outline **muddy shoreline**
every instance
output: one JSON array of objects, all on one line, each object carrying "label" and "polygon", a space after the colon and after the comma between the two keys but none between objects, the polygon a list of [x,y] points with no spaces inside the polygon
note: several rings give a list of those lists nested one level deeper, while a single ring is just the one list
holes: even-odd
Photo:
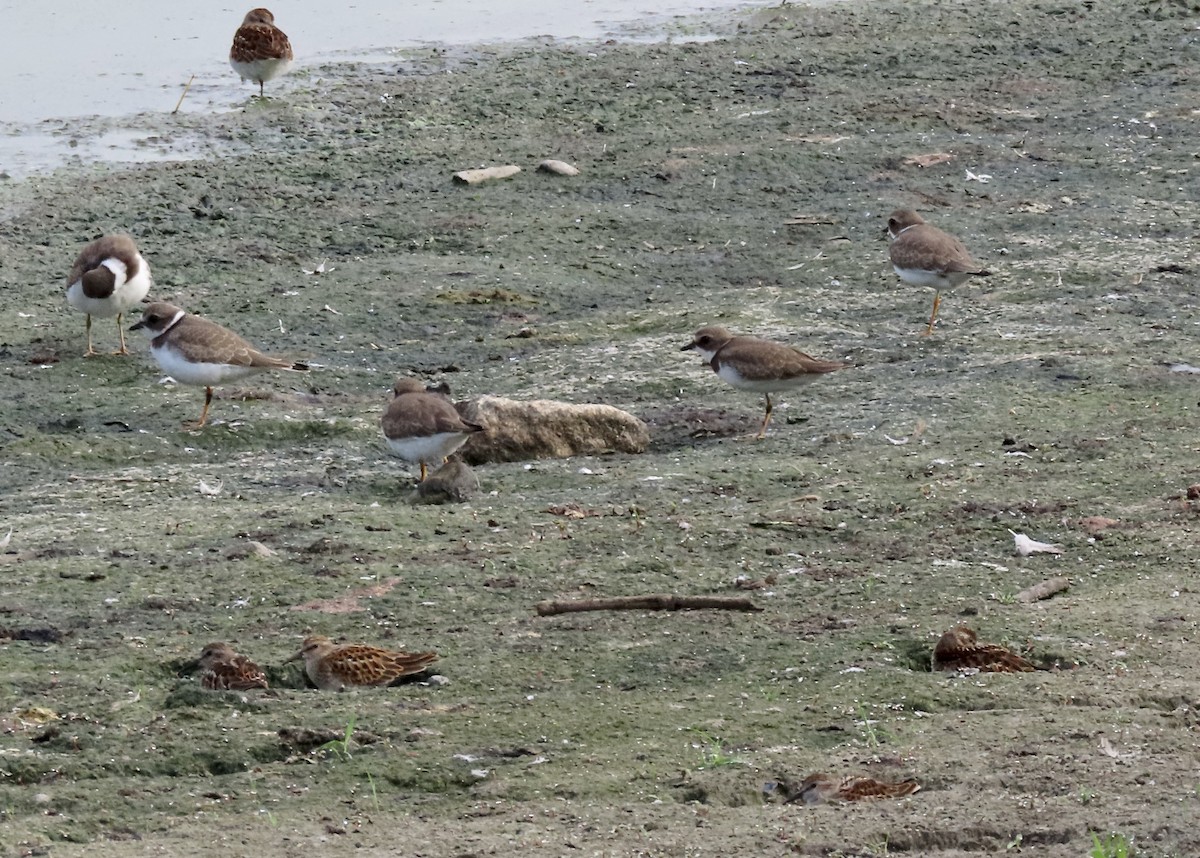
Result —
[{"label": "muddy shoreline", "polygon": [[[7,855],[201,855],[215,852],[476,855],[974,854],[1012,849],[1050,856],[1087,854],[1095,831],[1134,840],[1138,855],[1196,855],[1200,841],[1183,814],[1196,800],[1196,639],[1197,427],[1200,312],[1196,278],[1196,31],[1177,5],[1016,2],[789,5],[737,18],[723,39],[703,44],[527,46],[424,56],[403,70],[333,66],[309,88],[220,117],[162,119],[162,137],[197,135],[225,156],[130,168],[76,168],[0,187],[4,286],[14,301],[0,320],[2,474],[0,616],[8,692],[0,709],[0,809]],[[613,404],[651,426],[648,453],[480,467],[481,496],[465,506],[410,507],[412,475],[385,451],[377,424],[396,374],[448,382],[455,392]],[[62,279],[83,242],[114,229],[136,234],[156,273],[155,294],[235,328],[258,344],[320,366],[303,381],[262,376],[220,392],[204,432],[180,431],[202,402],[197,390],[163,384],[140,341],[132,358],[81,359],[84,320],[64,306]],[[762,398],[730,389],[680,346],[711,322],[855,365],[780,400],[768,438],[754,443]],[[936,334],[920,337],[932,295],[898,283],[886,264],[885,217],[904,204],[958,235],[995,273],[984,286],[947,294]],[[307,633],[439,653],[446,682],[336,695],[309,690],[288,657]],[[539,600],[647,594],[738,595],[741,577],[763,612],[623,612],[537,617]],[[933,642],[958,622],[1048,668],[1029,674],[956,677],[928,672]],[[780,802],[777,788],[814,771],[918,779],[923,790],[899,801],[808,807]],[[269,693],[203,694],[188,664],[210,640],[228,640],[269,668]],[[524,167],[513,179],[464,188],[450,182],[456,170],[509,163]],[[1057,574],[1071,578],[1069,592],[1029,605],[1014,594]],[[1010,529],[1063,547],[1063,555],[1016,556]],[[350,723],[359,738],[344,755],[297,737],[342,735]],[[579,177],[540,175],[532,167],[551,156],[579,166]],[[111,320],[97,321],[98,348],[116,345]]]}]

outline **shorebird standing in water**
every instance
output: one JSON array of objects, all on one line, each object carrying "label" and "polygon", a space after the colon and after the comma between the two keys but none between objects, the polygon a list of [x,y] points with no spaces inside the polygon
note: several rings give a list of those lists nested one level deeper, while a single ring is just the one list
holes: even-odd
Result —
[{"label": "shorebird standing in water", "polygon": [[264,95],[264,83],[288,72],[293,60],[293,52],[287,35],[274,24],[274,16],[267,8],[256,8],[247,13],[241,25],[235,33],[230,52],[230,64],[242,79],[260,83],[260,98]]}]

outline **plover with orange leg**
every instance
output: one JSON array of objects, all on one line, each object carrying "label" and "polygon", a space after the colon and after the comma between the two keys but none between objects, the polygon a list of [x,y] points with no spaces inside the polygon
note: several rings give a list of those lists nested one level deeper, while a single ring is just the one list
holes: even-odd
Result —
[{"label": "plover with orange leg", "polygon": [[421,673],[439,658],[437,653],[393,651],[364,644],[336,644],[327,636],[314,635],[304,639],[301,649],[284,663],[303,659],[307,676],[318,689],[340,691],[359,686],[387,686],[404,677]]},{"label": "plover with orange leg", "polygon": [[246,14],[242,23],[235,33],[230,52],[230,64],[243,81],[248,80],[260,84],[260,98],[264,95],[264,83],[280,76],[290,68],[293,60],[293,51],[287,35],[275,25],[273,14],[267,8],[255,8]]},{"label": "plover with orange leg", "polygon": [[710,326],[699,329],[690,343],[682,347],[683,351],[696,350],[722,380],[741,390],[763,393],[765,397],[765,416],[757,436],[760,440],[765,435],[773,410],[771,394],[795,389],[831,372],[848,367],[846,363],[817,359],[794,348],[754,337],[735,336],[721,326]]},{"label": "plover with orange leg", "polygon": [[905,282],[913,285],[935,288],[935,297],[925,335],[931,335],[940,305],[942,292],[962,283],[974,276],[989,276],[991,272],[983,268],[974,259],[961,241],[936,227],[926,223],[920,215],[910,209],[897,209],[891,213],[888,220],[889,256],[896,274]]},{"label": "plover with orange leg", "polygon": [[130,330],[142,330],[151,340],[151,354],[165,373],[179,383],[204,386],[206,393],[202,414],[194,424],[187,424],[185,428],[198,429],[205,425],[215,386],[226,381],[235,380],[266,370],[308,371],[306,364],[264,354],[234,332],[206,319],[188,313],[176,306],[163,302],[155,302],[145,307],[142,318]]},{"label": "plover with orange leg", "polygon": [[439,466],[466,442],[472,434],[484,431],[484,427],[464,420],[446,395],[428,389],[416,378],[402,378],[396,382],[393,389],[394,397],[383,415],[381,423],[386,442],[394,454],[411,463],[420,464],[420,482],[425,482],[429,465]]},{"label": "plover with orange leg", "polygon": [[116,234],[102,237],[86,245],[78,256],[68,277],[67,300],[70,306],[86,314],[87,348],[84,357],[96,355],[91,336],[92,317],[116,317],[120,348],[113,354],[128,355],[122,323],[123,314],[143,301],[152,285],[150,267],[140,253],[133,239],[129,235]]}]

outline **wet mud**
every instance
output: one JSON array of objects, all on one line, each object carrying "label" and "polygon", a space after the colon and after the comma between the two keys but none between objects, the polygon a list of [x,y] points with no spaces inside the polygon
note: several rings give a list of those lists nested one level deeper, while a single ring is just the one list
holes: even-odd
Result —
[{"label": "wet mud", "polygon": [[[398,854],[829,855],[1088,854],[1095,834],[1133,839],[1138,855],[1197,855],[1197,729],[1198,335],[1196,26],[1185,3],[890,2],[764,9],[731,21],[717,41],[568,46],[547,42],[467,52],[430,51],[403,66],[334,66],[228,115],[160,118],[162,139],[206,140],[203,161],[75,168],[0,186],[6,312],[0,316],[0,537],[13,530],[0,556],[0,815],[4,855]],[[377,424],[397,374],[447,382],[454,393],[614,404],[646,420],[653,440],[647,453],[478,466],[479,493],[464,504],[412,505],[414,473],[387,453]],[[135,234],[156,275],[153,293],[314,367],[305,377],[260,375],[218,390],[206,429],[190,432],[204,392],[164,382],[141,340],[131,358],[84,358],[84,320],[64,304],[65,275],[84,242],[117,229]],[[854,365],[777,399],[771,431],[756,442],[762,397],[728,387],[683,346],[705,324],[720,324]],[[936,333],[922,337],[933,294],[899,283],[886,261],[885,218],[902,205],[960,237],[994,275],[945,294]],[[289,657],[308,633],[439,654],[439,680],[340,694],[312,690]],[[1025,674],[931,673],[933,644],[958,623],[1042,668]],[[762,611],[616,611],[537,616],[537,602],[656,594],[751,597]],[[782,799],[812,771],[921,783],[900,800],[807,806]],[[209,641],[227,640],[267,669],[268,692],[201,691],[193,661]],[[523,167],[513,178],[460,187],[453,172],[508,163]],[[1027,604],[1015,594],[1055,575],[1071,579],[1068,591]],[[1018,556],[1012,531],[1063,549]],[[545,157],[577,165],[574,178],[535,171]],[[112,320],[96,320],[97,348],[117,346]]]}]

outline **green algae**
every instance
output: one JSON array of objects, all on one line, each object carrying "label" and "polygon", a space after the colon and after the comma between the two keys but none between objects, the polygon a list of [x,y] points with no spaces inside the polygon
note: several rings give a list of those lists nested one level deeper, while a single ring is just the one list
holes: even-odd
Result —
[{"label": "green algae", "polygon": [[[752,13],[726,38],[704,44],[525,46],[415,59],[413,69],[340,67],[246,111],[202,119],[231,152],[212,161],[64,172],[5,188],[4,283],[19,310],[0,318],[5,407],[0,415],[0,531],[14,530],[0,569],[0,625],[62,631],[61,642],[7,641],[0,786],[8,851],[71,854],[287,852],[311,843],[332,854],[405,845],[411,854],[557,854],[579,846],[604,854],[866,854],[881,847],[960,855],[1021,840],[1048,855],[1083,855],[1091,826],[1112,823],[1164,855],[1195,853],[1195,834],[1173,821],[1194,797],[1194,699],[1186,666],[1195,662],[1196,382],[1171,366],[1195,361],[1193,148],[1195,47],[1176,19],[1127,6],[1023,2],[790,5]],[[655,432],[650,453],[481,467],[482,496],[462,507],[411,507],[412,475],[383,448],[376,424],[396,374],[448,380],[455,393],[609,402],[646,418]],[[133,358],[79,358],[82,325],[57,288],[80,244],[115,228],[137,234],[157,274],[156,294],[235,328],[261,346],[318,365],[306,378],[259,376],[214,401],[211,427],[188,433],[201,393],[163,384],[139,341]],[[762,398],[730,389],[679,347],[708,322],[777,339],[855,366],[781,399],[769,437],[752,443]],[[882,220],[905,204],[959,235],[996,272],[985,285],[948,294],[936,335],[920,338],[930,295],[898,284],[887,266]],[[310,632],[390,646],[439,650],[445,681],[331,696],[310,689],[288,657]],[[765,786],[816,771],[919,778],[924,790],[903,802],[851,808],[782,806]],[[935,638],[960,621],[1056,670],[1029,675],[953,678],[928,671]],[[538,600],[655,593],[751,595],[763,612],[533,614]],[[273,689],[245,695],[200,693],[187,665],[209,640],[228,639],[267,667]],[[343,758],[286,740],[287,729],[342,732],[350,721],[377,739]],[[485,163],[520,163],[525,171],[504,182],[459,189],[450,174]],[[1014,593],[1051,575],[1068,575],[1072,589],[1044,604],[1019,605]],[[1009,529],[1064,545],[1063,557],[1016,557]],[[544,156],[576,162],[579,178],[548,177],[531,169]],[[707,736],[740,763],[714,767]],[[933,152],[953,157],[922,168],[905,160]],[[1094,534],[1080,523],[1091,515],[1118,521]],[[58,363],[27,363],[49,347]]]}]

